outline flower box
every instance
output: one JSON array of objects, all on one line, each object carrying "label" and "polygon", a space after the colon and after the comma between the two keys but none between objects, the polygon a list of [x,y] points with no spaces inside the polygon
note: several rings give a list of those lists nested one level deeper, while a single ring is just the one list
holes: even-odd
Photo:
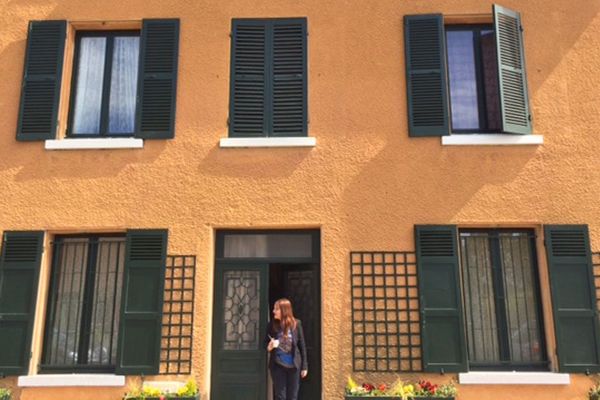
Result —
[{"label": "flower box", "polygon": [[[346,395],[344,400],[402,400],[402,397],[386,396],[350,396]],[[408,398],[411,400],[455,400],[455,397],[434,397],[426,396],[428,397],[418,396]]]},{"label": "flower box", "polygon": [[176,397],[170,397],[166,396],[156,397],[131,398],[127,398],[127,400],[200,400],[200,394],[198,394],[194,396]]}]

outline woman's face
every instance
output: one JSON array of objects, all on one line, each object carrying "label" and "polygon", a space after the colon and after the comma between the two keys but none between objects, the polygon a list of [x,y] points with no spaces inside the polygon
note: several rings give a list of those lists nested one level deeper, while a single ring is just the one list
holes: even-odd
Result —
[{"label": "woman's face", "polygon": [[275,304],[273,309],[273,313],[274,319],[279,320],[281,319],[281,312],[280,308],[278,304]]}]

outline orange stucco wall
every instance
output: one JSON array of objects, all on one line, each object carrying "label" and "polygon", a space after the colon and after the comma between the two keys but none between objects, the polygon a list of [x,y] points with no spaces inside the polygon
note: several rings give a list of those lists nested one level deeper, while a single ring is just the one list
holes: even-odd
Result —
[{"label": "orange stucco wall", "polygon": [[[348,255],[351,250],[413,250],[413,224],[424,223],[494,226],[540,226],[546,223],[589,223],[593,250],[600,250],[600,31],[600,0],[504,0],[502,5],[522,12],[530,99],[535,133],[545,136],[543,146],[443,147],[439,138],[409,139],[407,127],[402,17],[407,14],[441,12],[446,15],[491,14],[491,0],[396,1],[300,0],[172,1],[0,0],[0,231],[42,229],[51,233],[123,230],[127,228],[169,228],[169,254],[197,254],[198,262],[193,371],[204,396],[209,392],[214,230],[222,227],[265,228],[317,227],[322,229],[323,399],[340,399],[346,376],[351,373],[350,294]],[[153,17],[181,17],[180,56],[175,140],[146,141],[142,150],[45,151],[42,142],[18,143],[15,138],[28,21],[33,19],[102,20],[138,20]],[[231,18],[238,17],[288,17],[307,16],[309,32],[309,135],[318,138],[315,148],[221,149],[217,142],[227,134]],[[593,379],[572,374],[572,385],[558,387],[460,386],[460,399],[581,399]],[[24,389],[20,399],[118,399],[124,389]],[[13,378],[0,380],[0,384],[15,385]]]}]

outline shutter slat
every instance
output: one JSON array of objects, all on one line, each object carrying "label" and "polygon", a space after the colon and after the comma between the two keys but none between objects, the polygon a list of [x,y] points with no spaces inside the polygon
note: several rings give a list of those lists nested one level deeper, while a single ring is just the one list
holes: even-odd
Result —
[{"label": "shutter slat", "polygon": [[29,369],[30,352],[38,286],[38,280],[43,246],[44,232],[4,232],[2,252],[0,258],[0,374],[7,375],[20,375],[27,374]]},{"label": "shutter slat", "polygon": [[20,107],[16,139],[20,141],[30,141],[54,139],[56,135],[57,121],[63,62],[66,31],[66,21],[32,21],[29,25],[29,30],[23,79]]},{"label": "shutter slat", "polygon": [[528,94],[520,13],[495,5],[493,9],[496,38],[496,44],[498,64],[500,98],[502,121],[502,131],[506,133],[521,134],[530,134],[532,130],[528,100]]},{"label": "shutter slat", "polygon": [[449,135],[445,41],[442,15],[411,15],[404,18],[407,97],[409,124],[409,133],[412,137],[435,136]]},{"label": "shutter slat", "polygon": [[175,133],[175,119],[178,63],[179,31],[180,24],[178,19],[150,19],[143,21],[141,51],[140,57],[141,61],[139,79],[139,101],[137,121],[137,137],[148,139],[166,139],[173,138]]},{"label": "shutter slat", "polygon": [[415,238],[417,257],[417,263],[419,294],[421,315],[421,332],[423,367],[425,372],[458,372],[467,370],[467,360],[460,286],[456,226],[444,226],[422,225],[415,227]]},{"label": "shutter slat", "polygon": [[159,371],[163,300],[168,234],[167,230],[129,230],[127,234],[126,254],[125,259],[123,295],[121,306],[121,312],[117,354],[117,373],[126,374],[155,374]]}]

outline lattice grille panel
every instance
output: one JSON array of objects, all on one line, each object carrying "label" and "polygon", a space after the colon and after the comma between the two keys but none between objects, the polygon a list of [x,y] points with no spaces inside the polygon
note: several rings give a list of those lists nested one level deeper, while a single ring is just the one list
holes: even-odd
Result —
[{"label": "lattice grille panel", "polygon": [[351,252],[352,325],[353,329],[353,371],[402,372],[422,371],[416,256],[414,252]]},{"label": "lattice grille panel", "polygon": [[190,374],[192,359],[192,338],[194,307],[194,281],[196,260],[196,256],[167,256],[164,297],[160,374]]}]

